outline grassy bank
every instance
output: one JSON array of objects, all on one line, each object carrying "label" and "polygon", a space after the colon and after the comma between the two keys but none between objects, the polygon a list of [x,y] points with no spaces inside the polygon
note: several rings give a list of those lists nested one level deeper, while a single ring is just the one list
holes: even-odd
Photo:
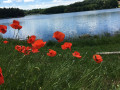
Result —
[{"label": "grassy bank", "polygon": [[[20,41],[8,39],[9,43],[5,45],[2,41],[5,39],[1,39],[0,46],[0,67],[2,68],[4,77],[5,83],[0,86],[0,90],[18,90],[16,89],[23,90],[119,90],[120,88],[120,55],[102,55],[103,59],[102,63],[98,64],[94,61],[92,57],[96,52],[113,51],[120,51],[120,35],[116,35],[111,37],[109,36],[101,36],[103,37],[95,36],[91,37],[87,36],[81,37],[78,39],[73,38],[75,39],[64,40],[64,42],[60,43],[51,41],[47,42],[47,44],[39,50],[40,52],[35,54],[31,54],[27,56],[24,57],[23,54],[18,52],[14,49],[16,45],[23,45],[28,46],[27,42],[25,41]],[[70,53],[70,49],[64,50],[61,49],[61,46],[65,41],[73,43],[72,48]],[[52,49],[56,51],[57,55],[54,57],[50,57],[45,54],[48,53],[48,49]],[[77,58],[72,56],[73,51],[77,51],[81,53],[82,58],[80,59]]]}]

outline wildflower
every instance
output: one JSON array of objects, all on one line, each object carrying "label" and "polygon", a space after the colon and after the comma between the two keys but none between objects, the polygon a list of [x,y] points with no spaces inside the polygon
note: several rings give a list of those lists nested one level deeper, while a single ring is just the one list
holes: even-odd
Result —
[{"label": "wildflower", "polygon": [[15,48],[15,49],[21,53],[24,53],[24,55],[29,55],[32,50],[32,48],[28,46],[28,47],[16,45]]},{"label": "wildflower", "polygon": [[93,55],[93,59],[97,62],[95,63],[101,63],[103,60],[101,56],[96,54],[97,55]]},{"label": "wildflower", "polygon": [[64,40],[65,36],[65,34],[61,32],[57,31],[55,33],[54,31],[53,38],[56,38],[54,39],[58,40],[58,42],[62,42]]},{"label": "wildflower", "polygon": [[36,37],[37,36],[33,35],[29,37],[28,38],[27,43],[31,43],[31,44],[35,42]]},{"label": "wildflower", "polygon": [[36,40],[32,45],[33,48],[40,49],[41,47],[45,47],[43,46],[47,43],[42,41],[44,40],[38,39],[40,40]]},{"label": "wildflower", "polygon": [[51,57],[57,56],[55,55],[58,53],[55,53],[57,52],[51,49],[49,49],[49,53],[46,54]]},{"label": "wildflower", "polygon": [[61,44],[61,48],[64,50],[67,50],[65,49],[69,48],[71,52],[71,49],[72,43],[66,42],[62,45]]},{"label": "wildflower", "polygon": [[15,23],[19,25],[20,24],[19,21],[15,20],[13,20],[13,23]]},{"label": "wildflower", "polygon": [[16,45],[15,48],[15,49],[21,53],[23,52],[23,50],[27,47],[23,46]]},{"label": "wildflower", "polygon": [[29,47],[22,48],[22,51],[21,52],[25,54],[23,55],[29,55],[31,51],[31,47],[27,46]]},{"label": "wildflower", "polygon": [[4,78],[2,74],[2,70],[0,66],[0,85],[4,83]]},{"label": "wildflower", "polygon": [[21,50],[21,46],[17,45],[16,44],[15,49],[20,52]]},{"label": "wildflower", "polygon": [[73,53],[72,54],[72,55],[80,59],[81,59],[82,56],[80,56],[80,53],[76,51]]},{"label": "wildflower", "polygon": [[7,41],[3,41],[4,44],[7,44],[9,42]]},{"label": "wildflower", "polygon": [[37,49],[33,47],[32,48],[32,52],[35,53],[39,52],[38,49]]},{"label": "wildflower", "polygon": [[5,34],[7,31],[7,26],[3,25],[0,25],[0,33],[1,33]]},{"label": "wildflower", "polygon": [[10,25],[12,28],[20,30],[22,27],[19,22],[20,21],[14,20],[13,19],[13,24],[10,24]]},{"label": "wildflower", "polygon": [[25,49],[25,46],[16,45],[15,48],[17,51],[22,52],[23,49]]}]

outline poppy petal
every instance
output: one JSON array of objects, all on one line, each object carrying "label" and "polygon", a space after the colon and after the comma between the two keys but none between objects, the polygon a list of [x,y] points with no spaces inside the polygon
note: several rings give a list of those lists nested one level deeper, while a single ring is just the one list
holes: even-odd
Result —
[{"label": "poppy petal", "polygon": [[58,42],[62,42],[64,40],[65,36],[65,34],[61,32],[57,31],[55,33],[54,31],[53,38],[56,38],[54,39],[58,40]]}]

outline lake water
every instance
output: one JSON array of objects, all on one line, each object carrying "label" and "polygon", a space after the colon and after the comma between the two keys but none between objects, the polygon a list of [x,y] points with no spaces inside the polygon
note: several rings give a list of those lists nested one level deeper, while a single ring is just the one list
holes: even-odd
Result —
[{"label": "lake water", "polygon": [[[31,15],[19,18],[1,19],[0,20],[0,25],[6,25],[8,29],[7,28],[7,33],[1,35],[5,38],[13,38],[14,32],[14,29],[13,29],[8,25],[12,24],[13,20],[17,20],[20,21],[20,26],[21,24],[23,28],[21,29],[19,33],[19,37],[23,39],[26,39],[26,37],[32,35],[36,35],[37,37],[37,39],[43,39],[43,41],[54,40],[56,39],[52,38],[54,32],[56,31],[60,31],[64,33],[65,33],[66,37],[64,38],[72,37],[76,36],[77,37],[84,34],[92,34],[90,35],[102,34],[106,32],[113,34],[117,31],[119,31],[120,29],[120,8],[117,8],[115,9],[98,10],[92,11],[79,12],[71,13],[56,14],[46,15]],[[16,31],[15,33],[17,33],[17,29]]]}]

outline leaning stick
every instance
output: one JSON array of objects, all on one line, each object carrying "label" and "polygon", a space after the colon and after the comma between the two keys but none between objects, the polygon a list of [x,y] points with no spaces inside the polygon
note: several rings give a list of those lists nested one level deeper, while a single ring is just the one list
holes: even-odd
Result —
[{"label": "leaning stick", "polygon": [[98,52],[95,54],[120,54],[120,51],[116,51],[114,52]]}]

